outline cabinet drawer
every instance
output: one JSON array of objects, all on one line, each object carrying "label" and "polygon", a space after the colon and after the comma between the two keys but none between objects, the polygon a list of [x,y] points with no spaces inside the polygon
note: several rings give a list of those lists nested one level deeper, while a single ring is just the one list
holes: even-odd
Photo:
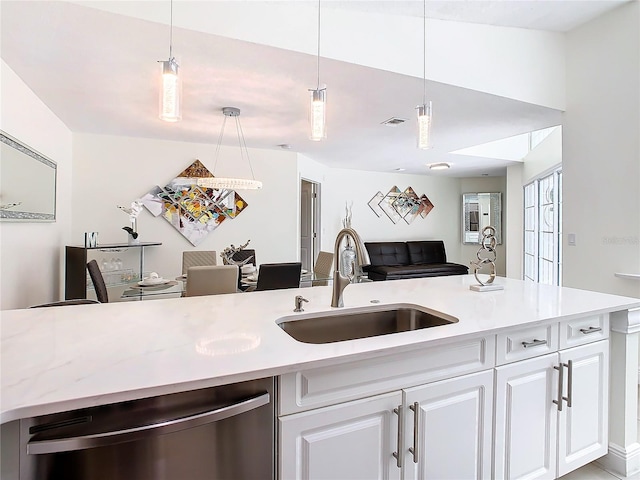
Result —
[{"label": "cabinet drawer", "polygon": [[609,337],[609,314],[602,314],[569,320],[560,322],[560,332],[559,334],[560,340],[559,348],[562,349],[589,343],[605,339]]},{"label": "cabinet drawer", "polygon": [[495,365],[495,337],[491,335],[434,346],[426,346],[421,349],[333,366],[316,368],[283,375],[280,378],[280,391],[279,414],[285,415],[408,387],[491,368]]},{"label": "cabinet drawer", "polygon": [[557,323],[544,325],[502,333],[497,335],[497,344],[496,363],[500,365],[516,361],[535,357],[549,353],[554,352],[558,350],[558,328]]}]

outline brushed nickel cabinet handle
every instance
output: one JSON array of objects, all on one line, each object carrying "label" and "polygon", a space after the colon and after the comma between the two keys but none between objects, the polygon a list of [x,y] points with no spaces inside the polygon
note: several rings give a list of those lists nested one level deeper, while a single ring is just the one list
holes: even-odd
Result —
[{"label": "brushed nickel cabinet handle", "polygon": [[418,448],[419,436],[419,402],[414,402],[414,404],[408,407],[413,411],[414,418],[413,433],[413,447],[410,447],[409,450],[412,454],[414,463],[418,463],[418,458],[419,452]]},{"label": "brushed nickel cabinet handle", "polygon": [[572,384],[573,368],[573,364],[572,360],[568,360],[568,362],[561,365],[568,369],[567,383],[567,387],[568,393],[566,397],[562,397],[567,403],[567,407],[572,407]]},{"label": "brushed nickel cabinet handle", "polygon": [[558,411],[562,411],[562,404],[563,398],[562,394],[563,390],[563,371],[562,364],[558,366],[554,366],[553,368],[559,372],[558,383],[558,398],[557,400],[553,400],[553,403],[557,405],[558,407]]},{"label": "brushed nickel cabinet handle", "polygon": [[534,339],[533,341],[529,342],[524,341],[522,342],[522,346],[525,348],[543,345],[547,344],[547,340],[542,340]]},{"label": "brushed nickel cabinet handle", "polygon": [[600,327],[595,327],[591,326],[588,328],[584,328],[580,329],[580,332],[585,335],[602,331],[602,328]]},{"label": "brushed nickel cabinet handle", "polygon": [[392,453],[393,457],[395,457],[397,461],[397,467],[402,469],[403,463],[403,454],[404,424],[402,412],[402,405],[397,406],[393,411],[398,417],[397,451]]}]

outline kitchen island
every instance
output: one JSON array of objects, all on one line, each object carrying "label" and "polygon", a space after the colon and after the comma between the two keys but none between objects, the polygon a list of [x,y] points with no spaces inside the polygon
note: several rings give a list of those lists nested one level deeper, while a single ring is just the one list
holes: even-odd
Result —
[{"label": "kitchen island", "polygon": [[[505,290],[481,293],[468,290],[476,280],[470,275],[356,284],[344,290],[344,309],[331,309],[331,287],[320,287],[125,303],[4,311],[1,320],[1,422],[5,424],[17,419],[273,376],[284,376],[309,369],[326,368],[427,350],[488,334],[498,336],[515,328],[542,326],[602,315],[611,319],[612,394],[610,443],[615,439],[620,459],[637,458],[637,449],[629,451],[630,440],[618,441],[617,428],[627,438],[630,426],[626,425],[633,397],[628,388],[629,377],[635,372],[637,385],[637,325],[640,321],[640,299],[622,297],[498,278]],[[278,320],[333,310],[348,311],[369,308],[375,305],[417,305],[457,318],[458,322],[438,327],[335,343],[309,344],[296,341],[278,326]],[[304,312],[293,313],[295,295],[305,296]]]}]

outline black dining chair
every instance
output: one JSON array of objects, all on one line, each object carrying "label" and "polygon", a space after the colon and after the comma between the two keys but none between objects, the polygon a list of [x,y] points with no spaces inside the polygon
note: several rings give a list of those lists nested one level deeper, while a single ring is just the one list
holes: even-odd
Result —
[{"label": "black dining chair", "polygon": [[287,263],[260,264],[257,283],[256,286],[256,291],[292,288],[298,288],[300,285],[300,280],[302,266],[301,262],[291,262]]},{"label": "black dining chair", "polygon": [[108,303],[108,294],[105,282],[103,276],[95,259],[93,259],[87,263],[87,268],[95,290],[97,300],[101,303]]}]

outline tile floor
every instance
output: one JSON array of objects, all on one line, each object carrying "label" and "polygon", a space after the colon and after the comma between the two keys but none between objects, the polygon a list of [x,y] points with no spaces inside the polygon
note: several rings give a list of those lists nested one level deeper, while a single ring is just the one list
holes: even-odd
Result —
[{"label": "tile floor", "polygon": [[[595,462],[590,464],[589,464],[562,477],[558,480],[617,480],[621,479],[626,480],[640,480],[640,473],[635,474],[628,477],[620,477],[609,473],[602,469]],[[639,420],[638,425],[639,437],[640,435],[640,422]]]},{"label": "tile floor", "polygon": [[628,480],[640,480],[640,474],[636,474],[628,477],[619,477],[611,474],[602,469],[595,463],[591,463],[560,478],[562,480],[617,480],[621,479]]}]

